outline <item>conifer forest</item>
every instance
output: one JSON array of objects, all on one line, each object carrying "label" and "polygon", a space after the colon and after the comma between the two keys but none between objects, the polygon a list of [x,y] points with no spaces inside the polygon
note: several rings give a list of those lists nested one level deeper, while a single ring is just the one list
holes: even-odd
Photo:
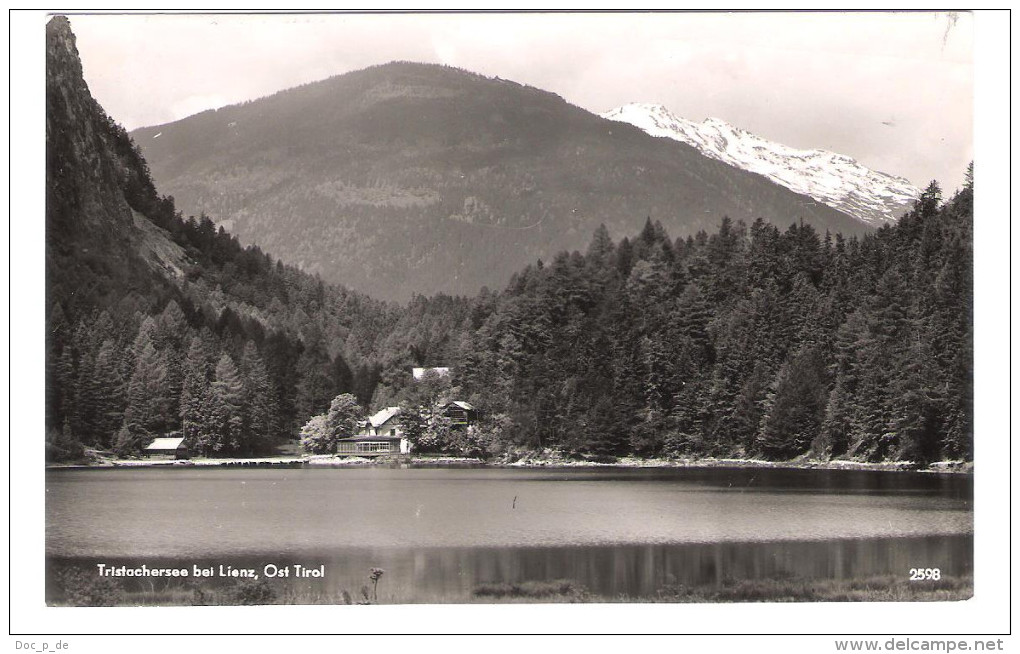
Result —
[{"label": "conifer forest", "polygon": [[[717,456],[787,460],[804,455],[869,461],[970,459],[972,455],[972,177],[963,189],[946,200],[934,182],[898,224],[850,239],[795,224],[783,229],[759,220],[750,225],[724,218],[716,231],[676,240],[650,218],[639,232],[614,241],[604,227],[596,230],[586,251],[565,252],[522,269],[502,291],[483,289],[476,297],[418,296],[405,305],[383,303],[309,276],[235,240],[206,217],[185,219],[142,178],[136,201],[186,251],[192,263],[186,284],[137,299],[82,293],[52,304],[48,317],[48,450],[52,458],[70,457],[84,445],[130,453],[155,435],[181,430],[203,454],[228,455],[267,453],[328,407],[337,394],[351,393],[364,411],[406,401],[414,392],[408,370],[413,366],[449,365],[453,372],[446,394],[466,398],[480,409],[480,425],[469,440],[437,444],[437,449],[490,457],[511,448],[557,450],[574,455]],[[104,287],[99,275],[90,288]]]}]

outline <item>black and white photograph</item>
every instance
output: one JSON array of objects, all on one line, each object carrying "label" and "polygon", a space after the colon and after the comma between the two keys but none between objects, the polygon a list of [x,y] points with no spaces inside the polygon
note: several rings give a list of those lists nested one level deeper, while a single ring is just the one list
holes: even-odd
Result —
[{"label": "black and white photograph", "polygon": [[420,12],[342,13],[48,13],[31,24],[38,49],[45,42],[45,227],[39,324],[45,335],[44,411],[20,437],[35,454],[18,465],[44,467],[41,597],[48,607],[74,616],[77,607],[331,606],[337,619],[407,605],[727,605],[929,605],[935,617],[981,599],[975,579],[975,481],[998,454],[1008,457],[1008,425],[993,438],[975,412],[975,181],[986,169],[975,158],[975,16],[968,12]]}]

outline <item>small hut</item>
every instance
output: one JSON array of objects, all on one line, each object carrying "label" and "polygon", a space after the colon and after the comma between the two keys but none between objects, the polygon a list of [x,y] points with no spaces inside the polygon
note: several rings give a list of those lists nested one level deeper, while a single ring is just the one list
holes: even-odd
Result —
[{"label": "small hut", "polygon": [[185,439],[182,437],[171,438],[169,437],[155,438],[154,441],[145,448],[144,453],[146,457],[156,458],[189,459],[189,453],[184,443]]},{"label": "small hut", "polygon": [[438,413],[451,421],[451,426],[455,428],[465,428],[469,427],[476,421],[477,413],[474,407],[469,402],[455,400],[437,405]]}]

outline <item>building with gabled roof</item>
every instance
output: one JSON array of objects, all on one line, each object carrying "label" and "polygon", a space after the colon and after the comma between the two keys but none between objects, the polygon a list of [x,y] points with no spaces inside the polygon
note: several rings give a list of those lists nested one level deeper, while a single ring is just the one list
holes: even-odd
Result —
[{"label": "building with gabled roof", "polygon": [[469,402],[454,400],[452,401],[444,402],[437,405],[437,413],[450,420],[451,426],[458,427],[465,427],[469,426],[475,422],[477,415],[475,408]]},{"label": "building with gabled roof", "polygon": [[391,406],[383,409],[372,415],[363,423],[358,435],[378,435],[401,436],[402,432],[399,419],[401,412],[400,406]]},{"label": "building with gabled roof", "polygon": [[184,459],[189,458],[189,453],[184,441],[184,437],[161,437],[155,439],[143,450],[143,454],[148,457],[164,457],[178,459]]},{"label": "building with gabled roof", "polygon": [[337,454],[344,455],[367,456],[373,456],[397,454],[407,454],[410,450],[409,442],[404,436],[400,423],[401,408],[397,406],[391,406],[381,410],[371,416],[361,424],[357,434],[337,441]]},{"label": "building with gabled roof", "polygon": [[337,454],[352,456],[378,456],[385,455],[406,454],[410,453],[410,445],[408,440],[402,436],[378,435],[359,435],[337,440]]}]

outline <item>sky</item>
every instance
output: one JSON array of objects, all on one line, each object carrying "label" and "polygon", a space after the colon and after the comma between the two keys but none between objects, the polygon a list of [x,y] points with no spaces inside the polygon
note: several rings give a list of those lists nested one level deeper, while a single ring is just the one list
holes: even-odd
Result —
[{"label": "sky", "polygon": [[629,102],[659,103],[687,119],[719,118],[764,137],[801,149],[819,148],[849,155],[870,168],[905,177],[921,188],[934,178],[948,191],[958,187],[973,156],[974,18],[968,13],[796,13],[460,14],[148,15],[71,15],[89,89],[110,115],[129,129],[173,121],[201,111],[260,97],[304,83],[395,60],[443,63],[553,91],[575,105],[599,113]]}]

